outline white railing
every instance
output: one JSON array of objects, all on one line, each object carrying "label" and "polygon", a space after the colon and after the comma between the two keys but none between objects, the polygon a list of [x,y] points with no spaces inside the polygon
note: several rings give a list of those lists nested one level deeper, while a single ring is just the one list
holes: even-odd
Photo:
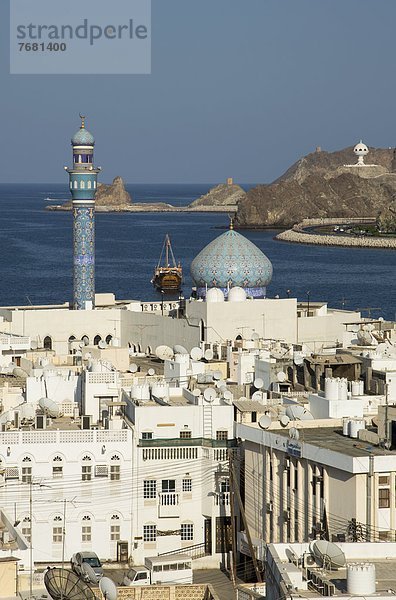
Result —
[{"label": "white railing", "polygon": [[179,505],[179,494],[175,492],[165,492],[159,494],[159,499],[161,507],[162,506],[175,506]]},{"label": "white railing", "polygon": [[77,430],[58,431],[60,430],[52,431],[39,430],[23,431],[14,431],[0,432],[0,445],[38,444],[84,443],[90,443],[101,442],[99,443],[111,442],[120,443],[128,441],[128,430]]},{"label": "white railing", "polygon": [[230,493],[228,492],[221,492],[223,493],[216,494],[215,499],[216,497],[216,505],[219,506],[229,506],[230,502]]}]

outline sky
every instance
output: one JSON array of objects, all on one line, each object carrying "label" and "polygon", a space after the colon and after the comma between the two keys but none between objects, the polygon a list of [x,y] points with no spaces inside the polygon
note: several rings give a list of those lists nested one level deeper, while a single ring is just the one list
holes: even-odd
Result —
[{"label": "sky", "polygon": [[[95,162],[104,169],[100,179],[107,182],[120,174],[127,183],[218,183],[232,176],[236,182],[250,183],[271,182],[300,157],[320,146],[325,150],[333,151],[353,144],[362,139],[370,146],[387,147],[396,145],[395,101],[396,95],[394,30],[396,19],[396,1],[390,0],[152,0],[152,72],[148,75],[9,75],[9,1],[0,2],[0,100],[1,148],[0,182],[67,182],[63,166],[71,162],[70,136],[79,128],[78,112],[87,114],[87,127],[96,137]],[[111,5],[104,0],[97,0],[98,4]]]}]

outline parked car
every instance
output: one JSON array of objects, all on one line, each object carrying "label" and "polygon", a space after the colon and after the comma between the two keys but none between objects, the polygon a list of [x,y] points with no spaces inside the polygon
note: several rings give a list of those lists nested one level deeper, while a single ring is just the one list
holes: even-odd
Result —
[{"label": "parked car", "polygon": [[147,557],[145,560],[145,566],[136,566],[130,569],[125,575],[123,581],[123,586],[140,586],[154,584],[191,584],[193,579],[192,568],[192,560],[190,556],[183,554],[174,554],[174,555]]},{"label": "parked car", "polygon": [[79,552],[74,554],[71,559],[71,567],[73,571],[84,579],[88,581],[90,580],[89,572],[93,572],[95,577],[98,582],[104,574],[101,562],[96,553],[92,552]]}]

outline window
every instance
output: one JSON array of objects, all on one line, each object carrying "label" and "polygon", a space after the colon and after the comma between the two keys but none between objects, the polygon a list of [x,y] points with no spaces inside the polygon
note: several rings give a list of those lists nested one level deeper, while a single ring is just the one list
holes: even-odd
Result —
[{"label": "window", "polygon": [[82,542],[91,542],[92,534],[91,528],[91,524],[90,522],[91,520],[89,516],[84,516],[82,520]]},{"label": "window", "polygon": [[144,480],[143,492],[143,496],[145,499],[149,499],[156,498],[157,490],[157,484],[156,480]]},{"label": "window", "polygon": [[110,532],[110,540],[112,541],[116,541],[120,540],[120,531],[119,516],[117,515],[113,515],[111,519]]},{"label": "window", "polygon": [[216,433],[216,440],[219,440],[224,441],[228,440],[228,432],[225,430],[217,430]]},{"label": "window", "polygon": [[184,478],[182,481],[182,491],[185,492],[192,492],[192,479],[190,478]]},{"label": "window", "polygon": [[390,492],[389,488],[378,489],[379,493],[379,508],[389,508],[390,506]]},{"label": "window", "polygon": [[180,439],[191,439],[192,435],[190,430],[184,430],[180,431]]},{"label": "window", "polygon": [[22,466],[22,482],[25,483],[31,483],[32,479],[32,468],[30,464],[28,463],[31,463],[31,459],[29,457],[25,457],[22,462],[24,463]]},{"label": "window", "polygon": [[389,476],[379,476],[379,481],[378,479],[379,485],[389,485]]},{"label": "window", "polygon": [[80,181],[80,189],[85,189],[85,185],[84,181]]},{"label": "window", "polygon": [[15,467],[6,467],[5,474],[5,478],[6,480],[19,479],[19,468],[14,466]]},{"label": "window", "polygon": [[230,490],[229,483],[229,479],[226,479],[220,482],[220,492],[223,493],[228,493]]},{"label": "window", "polygon": [[143,541],[146,542],[156,542],[157,533],[156,526],[156,525],[152,524],[154,525],[144,525],[143,528]]},{"label": "window", "polygon": [[82,481],[91,481],[92,477],[92,467],[90,463],[91,459],[88,455],[83,458],[82,471]]},{"label": "window", "polygon": [[96,347],[102,339],[100,335],[96,335],[94,338],[93,343]]},{"label": "window", "polygon": [[21,529],[24,536],[29,543],[31,542],[31,525],[30,518],[26,516],[23,520]]},{"label": "window", "polygon": [[114,455],[111,459],[112,463],[110,466],[110,480],[113,481],[119,481],[120,479],[120,473],[121,467],[119,463],[120,459],[118,455]]},{"label": "window", "polygon": [[44,339],[43,344],[44,349],[48,350],[52,350],[52,339],[50,336],[46,336]]},{"label": "window", "polygon": [[91,189],[91,185],[92,185],[90,180],[88,180],[87,184],[87,188],[90,189]]},{"label": "window", "polygon": [[162,492],[165,493],[175,492],[175,480],[162,480]]},{"label": "window", "polygon": [[56,516],[54,519],[54,524],[52,530],[52,537],[53,543],[61,543],[63,539],[63,528],[61,524],[62,520],[60,516]]},{"label": "window", "polygon": [[55,456],[53,460],[52,469],[52,474],[53,478],[63,478],[63,462],[61,457],[59,456]]},{"label": "window", "polygon": [[257,413],[256,411],[252,411],[251,416],[251,422],[253,423],[257,422]]},{"label": "window", "polygon": [[153,439],[153,432],[142,432],[142,439],[144,440]]},{"label": "window", "polygon": [[181,541],[189,541],[193,540],[194,535],[193,534],[193,529],[194,527],[192,523],[182,523],[181,526]]}]

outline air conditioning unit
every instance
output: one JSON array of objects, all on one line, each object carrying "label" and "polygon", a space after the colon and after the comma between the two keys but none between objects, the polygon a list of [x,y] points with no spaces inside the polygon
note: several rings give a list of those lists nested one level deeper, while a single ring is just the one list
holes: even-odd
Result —
[{"label": "air conditioning unit", "polygon": [[35,429],[42,429],[40,430],[46,429],[46,415],[43,415],[37,414],[35,418]]},{"label": "air conditioning unit", "polygon": [[266,506],[267,512],[271,513],[273,510],[273,504],[271,500]]},{"label": "air conditioning unit", "polygon": [[290,509],[288,509],[283,511],[283,518],[285,521],[289,521],[290,519]]},{"label": "air conditioning unit", "polygon": [[83,415],[81,418],[81,429],[85,430],[90,429],[91,429],[92,416],[90,415]]},{"label": "air conditioning unit", "polygon": [[303,568],[307,568],[316,565],[316,562],[314,556],[310,553],[304,553],[303,558],[302,564]]}]

